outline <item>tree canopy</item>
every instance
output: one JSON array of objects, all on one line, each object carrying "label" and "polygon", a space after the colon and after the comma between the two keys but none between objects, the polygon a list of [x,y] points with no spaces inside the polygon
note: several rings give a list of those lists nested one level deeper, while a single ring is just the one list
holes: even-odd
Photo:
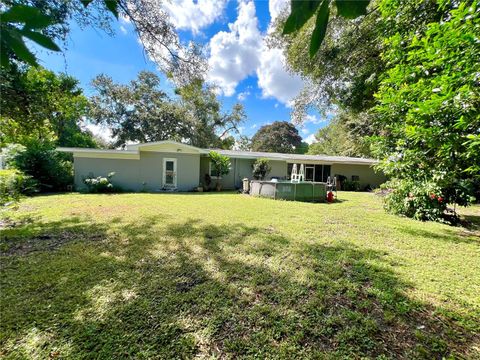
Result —
[{"label": "tree canopy", "polygon": [[302,144],[302,139],[297,130],[293,124],[285,121],[277,121],[271,124],[263,126],[256,132],[251,141],[251,149],[254,151],[288,153],[296,153]]},{"label": "tree canopy", "polygon": [[139,73],[137,78],[126,85],[114,83],[108,76],[100,75],[91,82],[96,93],[91,98],[91,104],[89,114],[93,121],[107,126],[112,129],[112,135],[116,138],[114,146],[125,146],[127,142],[146,142],[168,140],[183,141],[195,146],[204,147],[231,148],[235,142],[228,135],[236,132],[238,124],[244,120],[245,116],[242,105],[235,105],[231,112],[223,113],[221,107],[211,87],[205,86],[203,82],[199,80],[177,89],[178,98],[171,98],[162,90],[159,77],[155,73],[143,71]]},{"label": "tree canopy", "polygon": [[88,100],[78,86],[78,81],[70,76],[63,74],[58,75],[46,69],[25,66],[19,67],[13,66],[8,69],[2,69],[0,76],[0,88],[2,95],[0,99],[0,145],[3,146],[8,143],[16,143],[25,144],[32,138],[51,140],[58,146],[95,147],[96,143],[91,134],[81,128],[82,119],[87,113]]}]

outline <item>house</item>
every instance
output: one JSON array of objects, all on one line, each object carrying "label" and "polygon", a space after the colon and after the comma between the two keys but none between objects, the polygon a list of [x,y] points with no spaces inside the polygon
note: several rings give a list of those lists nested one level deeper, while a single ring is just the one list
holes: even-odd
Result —
[{"label": "house", "polygon": [[[179,191],[189,191],[205,183],[205,175],[209,174],[215,183],[215,175],[212,171],[208,156],[209,150],[171,141],[160,141],[132,145],[128,145],[125,150],[112,150],[81,148],[58,148],[59,151],[72,153],[74,159],[75,187],[80,190],[85,187],[83,179],[89,176],[105,176],[111,172],[116,172],[111,182],[127,190],[140,191],[157,191],[163,189],[175,189]],[[231,158],[231,168],[230,173],[221,179],[222,187],[226,189],[241,188],[243,178],[252,179],[252,165],[257,158],[268,158],[272,169],[266,178],[289,179],[294,164],[304,164],[305,181],[326,181],[328,176],[339,175],[345,176],[348,180],[355,180],[359,182],[361,187],[378,187],[385,179],[384,174],[376,173],[372,166],[377,162],[371,159],[335,156],[309,155],[255,152],[228,150],[214,150]]]}]

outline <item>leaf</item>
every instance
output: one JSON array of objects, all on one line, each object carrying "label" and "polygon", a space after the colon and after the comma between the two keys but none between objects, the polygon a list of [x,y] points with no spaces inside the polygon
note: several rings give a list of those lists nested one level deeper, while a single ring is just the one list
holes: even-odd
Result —
[{"label": "leaf", "polygon": [[299,1],[291,0],[291,12],[285,23],[283,30],[283,34],[289,34],[294,32],[300,29],[314,14],[321,2],[317,0],[311,0]]},{"label": "leaf", "polygon": [[327,28],[329,16],[329,0],[324,0],[321,5],[319,11],[318,11],[314,30],[313,31],[310,44],[309,52],[311,59],[317,53],[325,36]]},{"label": "leaf", "polygon": [[41,11],[34,7],[25,5],[15,5],[8,10],[2,14],[2,22],[7,23],[7,22],[20,23],[24,23],[26,28],[35,29],[41,29],[46,27],[54,23],[55,21],[53,18],[42,13]]},{"label": "leaf", "polygon": [[37,66],[38,64],[35,56],[26,46],[20,33],[15,29],[9,29],[2,34],[2,39],[7,45],[15,54],[19,59],[33,66]]},{"label": "leaf", "polygon": [[336,0],[336,5],[338,12],[338,14],[345,18],[350,19],[354,19],[358,17],[367,13],[366,9],[369,4],[370,0]]},{"label": "leaf", "polygon": [[81,3],[85,6],[83,7],[87,7],[93,0],[81,0]]},{"label": "leaf", "polygon": [[119,14],[118,13],[118,4],[117,0],[104,0],[105,5],[110,12],[118,19]]},{"label": "leaf", "polygon": [[48,37],[38,32],[27,30],[21,30],[21,34],[26,37],[30,39],[40,45],[50,50],[56,51],[60,51],[60,48]]}]

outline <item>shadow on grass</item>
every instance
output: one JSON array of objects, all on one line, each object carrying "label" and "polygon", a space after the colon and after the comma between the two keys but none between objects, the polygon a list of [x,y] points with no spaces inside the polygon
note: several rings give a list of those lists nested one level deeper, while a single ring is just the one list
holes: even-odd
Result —
[{"label": "shadow on grass", "polygon": [[[442,311],[409,299],[405,294],[410,285],[399,280],[383,253],[361,250],[342,243],[330,246],[298,244],[273,228],[259,228],[243,224],[215,225],[195,219],[177,223],[160,215],[144,218],[142,222],[124,223],[117,219],[107,224],[96,224],[87,218],[73,218],[68,221],[47,223],[33,222],[8,230],[7,242],[38,242],[34,251],[13,251],[3,261],[1,280],[2,293],[1,352],[4,357],[85,357],[108,358],[134,357],[142,358],[239,357],[277,358],[310,357],[373,357],[381,355],[394,358],[439,358],[453,354],[469,356],[478,337],[474,325],[460,325],[465,314],[440,315]],[[53,248],[41,242],[42,235],[54,239],[68,233],[70,241],[62,241]]]}]

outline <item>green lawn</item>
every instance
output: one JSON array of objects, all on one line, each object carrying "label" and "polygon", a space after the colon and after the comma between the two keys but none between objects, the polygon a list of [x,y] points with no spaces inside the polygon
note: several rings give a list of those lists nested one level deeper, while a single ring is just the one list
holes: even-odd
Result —
[{"label": "green lawn", "polygon": [[[64,195],[41,196],[24,200],[18,211],[9,213],[1,228],[1,318],[0,357],[9,358],[201,358],[376,358],[439,358],[443,356],[480,358],[480,231],[476,228],[452,227],[436,223],[424,223],[385,214],[377,196],[364,193],[340,193],[341,202],[333,204],[311,204],[269,200],[228,193],[176,194]],[[469,221],[480,220],[480,207],[466,209]]]}]

